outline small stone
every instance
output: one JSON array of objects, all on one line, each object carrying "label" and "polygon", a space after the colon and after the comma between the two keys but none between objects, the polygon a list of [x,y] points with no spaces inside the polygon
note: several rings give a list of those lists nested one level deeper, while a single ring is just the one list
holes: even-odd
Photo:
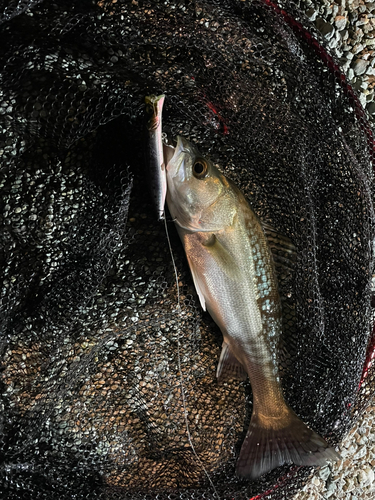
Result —
[{"label": "small stone", "polygon": [[364,13],[366,10],[366,6],[362,3],[361,3],[358,8],[359,13]]},{"label": "small stone", "polygon": [[356,24],[356,26],[362,26],[368,23],[369,21],[368,16],[366,14],[362,14],[358,20]]},{"label": "small stone", "polygon": [[351,68],[349,68],[347,76],[349,80],[352,80],[353,79],[355,75],[354,74],[354,70]]},{"label": "small stone", "polygon": [[316,486],[321,486],[321,482],[319,478],[315,476],[312,479],[312,484]]},{"label": "small stone", "polygon": [[345,16],[338,15],[335,19],[335,24],[336,28],[340,31],[344,29],[346,26],[347,19]]},{"label": "small stone", "polygon": [[374,481],[374,471],[369,466],[365,466],[363,470],[360,470],[357,476],[357,480],[360,486],[363,487],[371,486]]},{"label": "small stone", "polygon": [[367,448],[365,444],[358,449],[358,450],[353,456],[354,459],[357,459],[365,457],[367,452]]},{"label": "small stone", "polygon": [[307,10],[305,14],[306,14],[307,18],[311,21],[315,21],[318,14],[317,10],[313,8],[311,8]]},{"label": "small stone", "polygon": [[356,42],[361,42],[362,38],[363,38],[364,34],[361,28],[357,28],[354,34],[353,35],[353,40],[358,41]]},{"label": "small stone", "polygon": [[341,40],[340,34],[339,31],[335,31],[334,35],[329,42],[329,44],[328,44],[330,48],[334,48],[338,46],[340,44]]},{"label": "small stone", "polygon": [[[347,72],[349,70],[350,66],[350,61],[345,59],[346,58],[343,58],[343,62],[341,62],[341,67],[344,72]],[[354,77],[354,73],[353,71],[353,75]]]},{"label": "small stone", "polygon": [[352,65],[353,70],[356,75],[361,75],[365,73],[368,65],[368,61],[362,60],[364,59],[356,59]]},{"label": "small stone", "polygon": [[[363,445],[367,443],[368,442],[368,438],[365,436],[361,436],[360,439],[357,440],[357,444],[359,445]],[[366,82],[362,82],[361,87],[364,91],[365,90],[368,88],[368,83]],[[367,101],[368,99],[368,95],[370,95],[369,93],[367,96]]]},{"label": "small stone", "polygon": [[359,43],[355,45],[352,50],[354,54],[358,54],[360,52],[364,49],[364,47],[362,43]]},{"label": "small stone", "polygon": [[321,33],[326,40],[330,40],[334,34],[334,28],[330,23],[326,23],[321,17],[317,18],[315,23],[317,28]]},{"label": "small stone", "polygon": [[354,490],[355,488],[354,479],[350,477],[349,478],[345,478],[345,483],[343,487],[343,491],[350,492]]},{"label": "small stone", "polygon": [[367,475],[364,470],[360,470],[357,476],[357,478],[359,485],[363,486],[367,479]]},{"label": "small stone", "polygon": [[351,22],[351,24],[353,24],[354,25],[358,18],[358,12],[356,11],[354,11],[350,13],[349,18]]},{"label": "small stone", "polygon": [[337,488],[336,483],[332,482],[331,481],[328,485],[325,493],[325,497],[328,498],[332,496],[335,492]]},{"label": "small stone", "polygon": [[[355,84],[354,82],[353,87],[356,91],[360,92],[362,87],[362,80],[359,78],[357,78]],[[356,442],[358,445],[357,441]]]},{"label": "small stone", "polygon": [[349,52],[346,54],[346,59],[351,61],[353,58],[354,57],[353,53]]},{"label": "small stone", "polygon": [[[363,26],[363,30],[365,34],[366,35],[371,32],[373,31],[373,26],[369,21],[369,23]],[[364,40],[363,40],[364,42],[366,41]],[[372,15],[371,13],[370,15]]]},{"label": "small stone", "polygon": [[331,471],[329,467],[330,466],[325,466],[321,468],[319,472],[319,476],[321,479],[321,480],[325,482],[328,478],[330,475]]},{"label": "small stone", "polygon": [[362,93],[359,96],[359,98],[361,105],[365,108],[367,100],[366,97],[366,95]]},{"label": "small stone", "polygon": [[337,46],[335,49],[335,54],[338,60],[339,59],[342,57],[343,53]]},{"label": "small stone", "polygon": [[340,36],[343,41],[347,40],[349,36],[349,34],[348,30],[344,30],[340,32]]}]

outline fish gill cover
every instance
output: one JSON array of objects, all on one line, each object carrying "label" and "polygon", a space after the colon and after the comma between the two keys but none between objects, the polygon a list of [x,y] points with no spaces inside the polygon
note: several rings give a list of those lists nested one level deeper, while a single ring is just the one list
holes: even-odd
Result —
[{"label": "fish gill cover", "polygon": [[0,176],[1,333],[0,492],[4,499],[209,499],[290,498],[311,474],[312,468],[287,466],[273,471],[256,483],[236,478],[234,465],[251,416],[251,390],[249,382],[217,384],[215,373],[221,345],[221,333],[208,315],[202,312],[174,226],[169,224],[181,295],[181,311],[176,311],[177,289],[163,225],[156,222],[143,168],[145,96],[164,93],[163,128],[172,138],[179,134],[191,140],[241,188],[259,217],[292,240],[298,252],[293,273],[278,275],[283,305],[283,331],[279,353],[285,397],[301,418],[335,446],[364,409],[375,388],[371,334],[373,316],[370,305],[374,231],[372,131],[354,94],[316,34],[291,3],[224,1],[24,1],[1,1]]}]

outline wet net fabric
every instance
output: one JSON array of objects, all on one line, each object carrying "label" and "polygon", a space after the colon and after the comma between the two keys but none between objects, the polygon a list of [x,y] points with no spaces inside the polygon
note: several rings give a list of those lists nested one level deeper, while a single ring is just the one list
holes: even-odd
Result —
[{"label": "wet net fabric", "polygon": [[248,382],[217,383],[215,375],[222,335],[209,316],[201,311],[180,242],[171,221],[168,226],[178,274],[178,291],[163,224],[157,224],[148,192],[144,164],[145,95],[166,93],[162,127],[170,139],[179,134],[191,140],[241,188],[262,220],[293,241],[298,255],[291,272],[278,267],[279,285],[283,303],[283,330],[279,354],[285,397],[302,419],[335,446],[365,407],[374,390],[371,290],[374,227],[372,132],[356,97],[309,25],[293,5],[258,1],[97,1],[66,2],[0,1],[0,153],[1,157],[0,194],[1,445],[0,486],[1,498],[24,499],[208,499],[291,498],[313,470],[289,465],[273,471],[256,483],[235,478],[235,462],[251,416],[251,389]]}]

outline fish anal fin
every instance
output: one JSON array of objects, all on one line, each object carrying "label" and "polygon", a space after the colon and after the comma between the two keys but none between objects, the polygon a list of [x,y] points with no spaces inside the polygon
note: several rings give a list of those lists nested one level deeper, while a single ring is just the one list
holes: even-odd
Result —
[{"label": "fish anal fin", "polygon": [[229,379],[245,380],[247,376],[247,372],[241,363],[237,359],[232,352],[228,344],[223,341],[222,349],[220,357],[218,364],[217,371],[216,375],[219,382]]},{"label": "fish anal fin", "polygon": [[294,463],[295,465],[318,466],[326,465],[328,461],[336,461],[342,457],[322,438],[303,423],[290,408],[285,425],[278,425],[276,421],[271,423],[253,412],[248,431],[244,441],[242,445],[236,468],[236,472],[238,476],[254,480],[273,469],[282,465]]}]

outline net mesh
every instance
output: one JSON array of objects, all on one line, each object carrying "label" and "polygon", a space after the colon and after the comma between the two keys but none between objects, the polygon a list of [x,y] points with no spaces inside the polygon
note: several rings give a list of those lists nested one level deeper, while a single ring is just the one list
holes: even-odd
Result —
[{"label": "net mesh", "polygon": [[285,397],[301,418],[335,446],[363,411],[375,387],[372,332],[371,277],[373,270],[373,135],[358,100],[316,33],[292,4],[266,1],[204,1],[41,1],[0,1],[1,33],[0,119],[1,329],[1,443],[0,490],[5,499],[208,499],[291,498],[311,473],[312,467],[283,466],[255,483],[235,478],[235,462],[251,416],[251,384],[230,381],[218,386],[215,376],[222,335],[209,316],[201,311],[181,245],[172,223],[168,224],[178,275],[181,308],[177,308],[177,289],[164,227],[156,222],[143,167],[145,95],[166,93],[162,124],[168,136],[182,135],[195,143],[242,189],[261,219],[292,240],[298,252],[292,274],[278,269],[284,319],[279,358]]}]

